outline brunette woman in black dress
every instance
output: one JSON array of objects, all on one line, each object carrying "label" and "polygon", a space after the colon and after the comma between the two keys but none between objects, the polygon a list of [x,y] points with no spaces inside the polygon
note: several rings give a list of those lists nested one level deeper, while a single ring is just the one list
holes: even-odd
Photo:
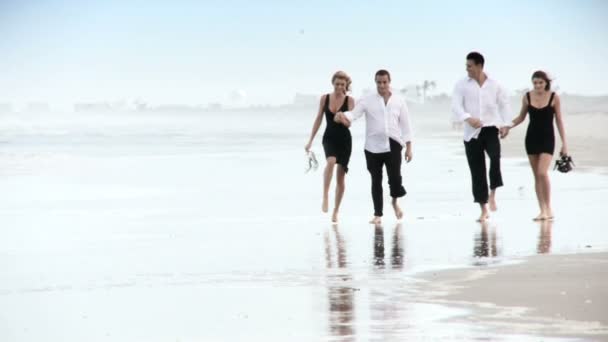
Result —
[{"label": "brunette woman in black dress", "polygon": [[323,146],[327,163],[324,173],[322,212],[328,212],[328,201],[329,189],[335,167],[336,169],[336,180],[335,205],[332,216],[332,222],[337,223],[339,209],[345,190],[345,176],[348,170],[348,163],[350,158],[352,147],[352,139],[349,128],[344,125],[336,123],[334,120],[335,113],[340,112],[349,111],[354,108],[354,99],[346,95],[350,89],[351,79],[344,71],[337,71],[332,78],[332,83],[334,88],[333,92],[322,96],[309,140],[305,147],[305,151],[309,151],[315,136],[319,129],[324,115],[326,119],[326,129],[323,136]]},{"label": "brunette woman in black dress", "polygon": [[544,71],[535,71],[532,77],[534,89],[523,96],[520,114],[512,122],[512,128],[518,125],[524,121],[527,113],[531,114],[525,140],[525,147],[534,174],[536,193],[541,213],[533,220],[552,220],[554,215],[551,208],[550,193],[550,182],[548,174],[555,148],[554,120],[563,143],[559,155],[567,155],[568,153],[564,126],[562,117],[560,97],[556,93],[551,91],[551,81]]}]

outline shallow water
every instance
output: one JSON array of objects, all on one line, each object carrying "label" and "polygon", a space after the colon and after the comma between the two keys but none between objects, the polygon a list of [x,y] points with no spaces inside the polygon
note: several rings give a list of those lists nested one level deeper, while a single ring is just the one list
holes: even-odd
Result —
[{"label": "shallow water", "polygon": [[[305,175],[303,147],[311,122],[309,113],[273,112],[250,113],[69,115],[4,117],[0,126],[0,276],[0,338],[4,341],[124,341],[325,340],[348,341],[421,339],[436,340],[527,340],[521,336],[496,336],[484,327],[450,323],[447,319],[467,312],[416,301],[415,274],[427,270],[466,266],[475,267],[513,262],[519,257],[540,253],[576,253],[608,249],[604,199],[608,193],[608,177],[588,173],[552,174],[555,222],[542,224],[530,221],[537,211],[531,173],[518,159],[503,159],[504,188],[499,193],[499,210],[485,226],[473,221],[478,212],[471,198],[468,171],[461,141],[435,138],[431,132],[417,132],[414,161],[402,167],[408,194],[403,203],[407,219],[397,225],[387,205],[383,230],[366,225],[372,207],[362,148],[363,121],[355,123],[353,152],[340,224],[333,227],[320,211],[321,169]],[[323,154],[318,136],[314,149],[320,158]]]}]

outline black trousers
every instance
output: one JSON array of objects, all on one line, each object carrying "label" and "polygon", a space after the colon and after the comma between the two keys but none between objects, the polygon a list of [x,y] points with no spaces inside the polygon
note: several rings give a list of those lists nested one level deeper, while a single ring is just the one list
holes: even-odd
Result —
[{"label": "black trousers", "polygon": [[501,152],[498,128],[494,127],[483,127],[477,139],[472,139],[468,142],[464,142],[466,154],[471,175],[472,189],[474,198],[474,202],[484,204],[488,202],[489,193],[486,172],[486,164],[485,153],[487,153],[490,159],[490,168],[489,172],[490,182],[490,189],[495,189],[503,185],[503,182],[500,167],[500,158]]},{"label": "black trousers", "polygon": [[383,166],[386,166],[391,197],[395,198],[402,197],[407,193],[402,184],[401,165],[403,156],[401,152],[403,147],[396,141],[390,139],[390,152],[380,153],[372,153],[366,150],[365,152],[367,168],[371,177],[371,190],[375,216],[383,216],[383,190],[382,186]]}]

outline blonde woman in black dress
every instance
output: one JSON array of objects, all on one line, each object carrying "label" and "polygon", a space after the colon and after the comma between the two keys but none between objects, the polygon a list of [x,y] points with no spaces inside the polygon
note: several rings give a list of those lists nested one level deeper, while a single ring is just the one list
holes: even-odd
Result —
[{"label": "blonde woman in black dress", "polygon": [[532,76],[533,90],[525,94],[523,98],[520,113],[512,122],[512,128],[518,125],[524,121],[529,112],[530,118],[525,140],[525,145],[529,160],[535,179],[535,189],[541,213],[533,220],[551,220],[554,216],[551,208],[550,191],[550,182],[548,172],[554,152],[555,146],[554,120],[563,143],[559,155],[568,155],[565,131],[563,121],[560,98],[556,93],[551,91],[551,80],[544,71],[536,71]]},{"label": "blonde woman in black dress", "polygon": [[350,77],[343,71],[338,71],[332,76],[333,92],[322,96],[309,140],[305,146],[305,150],[309,151],[312,145],[314,138],[320,128],[324,115],[326,119],[326,128],[323,137],[323,146],[327,163],[324,172],[322,211],[327,213],[329,205],[328,202],[329,190],[334,170],[336,168],[336,181],[335,204],[332,216],[332,222],[337,223],[339,209],[345,190],[345,176],[348,170],[348,163],[350,158],[352,147],[352,139],[350,131],[348,127],[342,124],[336,123],[334,120],[335,113],[340,112],[349,111],[354,108],[354,99],[346,94],[350,89],[351,81]]}]

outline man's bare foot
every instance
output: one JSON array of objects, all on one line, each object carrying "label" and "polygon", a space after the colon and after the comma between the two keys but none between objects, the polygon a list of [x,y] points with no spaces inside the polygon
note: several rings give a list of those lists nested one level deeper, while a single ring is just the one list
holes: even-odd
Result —
[{"label": "man's bare foot", "polygon": [[379,225],[381,224],[381,217],[377,216],[374,216],[372,220],[369,221],[370,224]]},{"label": "man's bare foot", "polygon": [[322,211],[323,213],[327,213],[328,211],[328,197],[325,196],[323,199],[322,206]]},{"label": "man's bare foot", "polygon": [[400,207],[396,198],[395,197],[392,201],[392,205],[394,209],[396,217],[399,220],[403,218],[403,212]]},{"label": "man's bare foot", "polygon": [[482,213],[478,219],[475,221],[480,222],[484,222],[488,220],[490,216],[486,213]]},{"label": "man's bare foot", "polygon": [[488,218],[489,220],[489,215],[487,207],[485,204],[481,206],[481,210],[482,210],[480,217],[475,221],[479,222],[485,222]]},{"label": "man's bare foot", "polygon": [[489,207],[492,212],[497,211],[497,206],[495,196],[495,192],[492,192],[489,197]]},{"label": "man's bare foot", "polygon": [[337,223],[338,221],[338,213],[335,209],[332,215],[332,223]]}]

